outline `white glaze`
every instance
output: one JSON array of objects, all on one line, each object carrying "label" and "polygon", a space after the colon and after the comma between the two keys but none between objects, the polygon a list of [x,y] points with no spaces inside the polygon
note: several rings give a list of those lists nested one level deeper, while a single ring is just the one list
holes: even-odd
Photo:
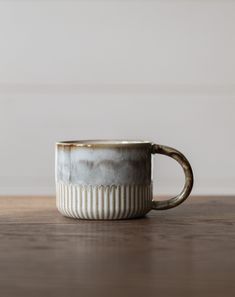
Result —
[{"label": "white glaze", "polygon": [[144,215],[150,211],[152,203],[152,185],[128,185],[106,186],[90,186],[66,184],[61,182],[56,184],[57,199],[56,202],[58,210],[65,216],[81,219],[101,219],[105,220],[120,219],[125,219],[133,217],[139,217]]}]

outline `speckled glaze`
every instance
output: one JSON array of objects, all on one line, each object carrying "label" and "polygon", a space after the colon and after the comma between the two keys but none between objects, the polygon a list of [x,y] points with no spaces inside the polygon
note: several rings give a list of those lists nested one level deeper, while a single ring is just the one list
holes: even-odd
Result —
[{"label": "speckled glaze", "polygon": [[[75,218],[84,219],[122,219],[143,216],[153,208],[158,209],[170,208],[165,206],[157,204],[152,201],[152,169],[151,165],[152,153],[158,153],[156,146],[147,141],[104,141],[98,140],[90,141],[74,141],[60,142],[56,144],[56,186],[57,208],[63,215]],[[183,195],[188,196],[191,190],[187,186],[187,193]],[[181,158],[184,155],[173,149],[175,153],[177,152]],[[184,162],[188,165],[186,158]]]}]

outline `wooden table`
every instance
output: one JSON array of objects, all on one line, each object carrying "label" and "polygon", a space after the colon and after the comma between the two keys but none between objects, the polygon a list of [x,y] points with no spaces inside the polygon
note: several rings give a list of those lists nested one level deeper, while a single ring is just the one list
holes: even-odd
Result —
[{"label": "wooden table", "polygon": [[31,297],[110,296],[142,296],[146,297],[183,296],[230,297],[235,296],[235,197],[193,197],[177,208],[166,211],[152,211],[146,218],[120,221],[81,221],[62,217],[56,210],[54,197],[0,197],[0,297]]}]

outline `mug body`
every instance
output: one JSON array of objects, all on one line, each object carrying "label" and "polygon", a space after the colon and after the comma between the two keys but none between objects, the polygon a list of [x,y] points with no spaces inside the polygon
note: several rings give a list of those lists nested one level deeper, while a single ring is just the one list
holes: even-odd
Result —
[{"label": "mug body", "polygon": [[144,216],[151,209],[152,201],[152,180],[151,157],[151,142],[137,141],[97,141],[74,141],[60,142],[56,144],[56,202],[58,210],[65,216],[81,219],[109,220],[116,219],[124,219]]}]

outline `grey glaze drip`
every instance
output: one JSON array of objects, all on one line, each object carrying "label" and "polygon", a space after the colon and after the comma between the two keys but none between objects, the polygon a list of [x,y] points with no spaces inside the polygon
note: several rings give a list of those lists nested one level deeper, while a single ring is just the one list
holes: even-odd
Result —
[{"label": "grey glaze drip", "polygon": [[57,165],[56,175],[56,179],[65,183],[71,183],[81,185],[87,185],[89,184],[94,185],[131,184],[151,184],[151,155],[149,147],[141,147],[133,149],[123,148],[96,148],[96,149],[84,147],[67,147],[59,146],[57,150],[56,167]]}]

